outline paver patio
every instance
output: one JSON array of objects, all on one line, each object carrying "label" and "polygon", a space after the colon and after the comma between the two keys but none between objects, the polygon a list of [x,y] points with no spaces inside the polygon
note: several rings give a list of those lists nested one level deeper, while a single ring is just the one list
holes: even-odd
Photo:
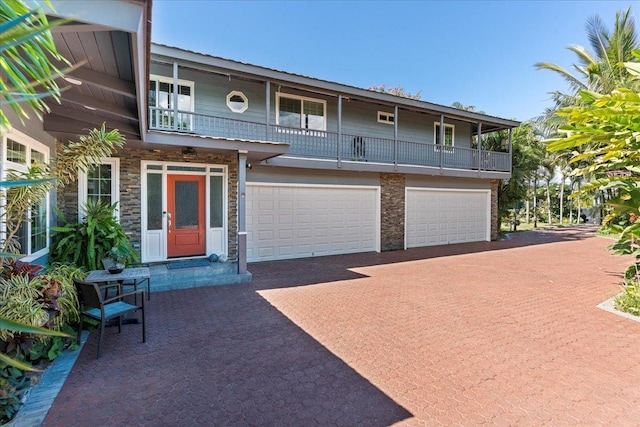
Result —
[{"label": "paver patio", "polygon": [[125,326],[119,336],[115,327],[108,330],[101,359],[95,360],[97,336],[93,333],[44,422],[46,426],[231,426],[236,425],[269,426],[555,425],[640,425],[640,323],[597,309],[596,305],[619,292],[620,275],[630,260],[612,256],[604,249],[611,241],[591,235],[592,227],[516,233],[511,240],[415,249],[407,251],[339,256],[249,265],[255,281],[248,285],[218,286],[154,294],[148,306],[148,341],[139,343],[140,326]]}]

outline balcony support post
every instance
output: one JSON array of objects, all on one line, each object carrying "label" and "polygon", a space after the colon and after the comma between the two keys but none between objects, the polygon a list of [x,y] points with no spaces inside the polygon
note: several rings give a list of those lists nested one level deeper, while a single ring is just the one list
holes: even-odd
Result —
[{"label": "balcony support post", "polygon": [[394,107],[394,170],[398,171],[397,170],[398,164],[398,107],[396,104]]},{"label": "balcony support post", "polygon": [[509,163],[507,166],[510,173],[512,172],[512,166],[513,148],[513,140],[512,142],[513,134],[513,128],[509,128]]},{"label": "balcony support post", "polygon": [[341,166],[341,153],[342,131],[342,96],[343,95],[339,94],[337,100],[338,100],[337,129],[337,167],[340,168]]},{"label": "balcony support post", "polygon": [[238,268],[238,274],[243,274],[247,273],[247,242],[246,219],[246,179],[247,157],[248,151],[244,150],[238,150],[238,185],[237,216],[237,246]]},{"label": "balcony support post", "polygon": [[175,131],[178,127],[178,80],[178,63],[174,61],[173,66],[173,91],[172,95],[173,101],[173,128]]},{"label": "balcony support post", "polygon": [[477,154],[478,162],[477,167],[479,172],[481,170],[482,160],[482,123],[478,121],[477,136]]},{"label": "balcony support post", "polygon": [[443,172],[444,149],[445,145],[444,136],[445,135],[444,128],[444,116],[440,114],[439,134],[439,138],[440,144],[439,148],[440,154],[439,162],[440,170],[440,174],[444,173]]},{"label": "balcony support post", "polygon": [[265,140],[269,142],[270,128],[270,96],[271,94],[270,81],[267,80],[266,83],[266,98],[265,96],[266,102],[266,109],[265,107],[266,115],[266,131]]}]

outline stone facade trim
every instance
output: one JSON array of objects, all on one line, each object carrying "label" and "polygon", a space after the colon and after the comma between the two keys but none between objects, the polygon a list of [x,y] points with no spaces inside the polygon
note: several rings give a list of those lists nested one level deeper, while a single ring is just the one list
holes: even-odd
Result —
[{"label": "stone facade trim", "polygon": [[406,179],[404,174],[380,173],[381,199],[381,218],[380,222],[381,232],[381,251],[403,250],[405,245],[405,183]]}]

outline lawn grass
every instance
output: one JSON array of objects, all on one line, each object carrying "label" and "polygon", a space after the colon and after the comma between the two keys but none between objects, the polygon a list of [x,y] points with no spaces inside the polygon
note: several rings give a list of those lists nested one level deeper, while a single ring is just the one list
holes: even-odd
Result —
[{"label": "lawn grass", "polygon": [[621,234],[619,233],[614,233],[610,231],[610,230],[606,228],[600,227],[596,232],[597,235],[604,237],[610,238],[616,240],[620,239]]},{"label": "lawn grass", "polygon": [[[538,221],[537,228],[534,228],[533,220],[529,223],[522,221],[517,227],[517,232],[525,231],[529,231],[542,228],[547,228],[553,226],[558,226],[558,224],[551,224],[545,223]],[[509,223],[505,222],[501,224],[500,232],[505,233],[513,232],[513,226]]]}]

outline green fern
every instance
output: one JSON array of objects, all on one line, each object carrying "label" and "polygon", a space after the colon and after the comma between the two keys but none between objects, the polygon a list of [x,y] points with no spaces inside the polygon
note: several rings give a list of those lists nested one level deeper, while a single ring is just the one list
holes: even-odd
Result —
[{"label": "green fern", "polygon": [[136,262],[138,257],[122,227],[115,218],[115,211],[117,204],[109,205],[101,202],[88,201],[84,209],[84,221],[80,223],[68,223],[58,227],[53,227],[54,235],[54,240],[50,248],[50,258],[53,262],[68,263],[91,270],[102,269],[101,260],[107,257],[112,247],[125,248],[132,255],[126,262]]}]

